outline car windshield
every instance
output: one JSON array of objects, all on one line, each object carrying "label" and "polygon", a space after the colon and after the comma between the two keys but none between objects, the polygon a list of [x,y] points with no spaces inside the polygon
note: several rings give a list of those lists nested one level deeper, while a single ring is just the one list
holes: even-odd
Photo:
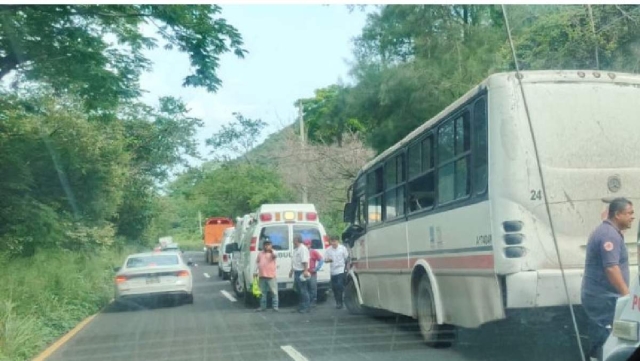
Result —
[{"label": "car windshield", "polygon": [[163,266],[178,265],[179,261],[178,257],[174,255],[153,255],[151,256],[146,256],[132,257],[127,260],[126,267],[129,268],[137,268],[146,267]]}]

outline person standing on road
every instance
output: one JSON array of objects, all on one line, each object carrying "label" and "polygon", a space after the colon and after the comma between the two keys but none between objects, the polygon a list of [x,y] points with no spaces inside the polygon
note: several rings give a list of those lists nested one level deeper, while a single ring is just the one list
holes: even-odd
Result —
[{"label": "person standing on road", "polygon": [[276,279],[276,263],[277,255],[273,250],[271,241],[267,237],[263,242],[263,250],[258,255],[256,260],[258,272],[253,277],[259,276],[259,285],[261,292],[260,306],[255,312],[262,312],[266,310],[267,306],[267,295],[270,291],[272,295],[272,306],[274,311],[278,312],[278,293]]},{"label": "person standing on road", "polygon": [[610,334],[614,316],[617,298],[629,294],[629,273],[628,254],[622,231],[630,228],[634,219],[634,211],[632,203],[624,198],[615,198],[609,205],[607,218],[593,231],[587,242],[585,268],[581,291],[581,297],[583,308],[589,319],[589,337],[591,344],[589,358],[602,360],[602,347]]},{"label": "person standing on road", "polygon": [[298,290],[300,298],[300,304],[298,308],[295,312],[304,313],[308,313],[310,310],[309,284],[310,273],[308,268],[310,259],[309,251],[307,247],[302,244],[302,239],[300,235],[295,235],[293,240],[294,242],[294,248],[292,260],[292,267],[289,274],[289,277],[294,277],[294,286]]},{"label": "person standing on road", "polygon": [[348,249],[339,243],[339,238],[336,236],[331,236],[331,246],[325,253],[325,262],[330,264],[331,284],[336,303],[336,308],[340,310],[343,306],[343,297],[345,278],[346,267],[349,259]]},{"label": "person standing on road", "polygon": [[317,307],[317,273],[322,266],[323,262],[323,258],[321,254],[316,250],[312,248],[312,240],[305,240],[304,245],[308,248],[310,256],[309,266],[309,270],[310,276],[308,283],[309,288],[310,302],[311,307]]}]

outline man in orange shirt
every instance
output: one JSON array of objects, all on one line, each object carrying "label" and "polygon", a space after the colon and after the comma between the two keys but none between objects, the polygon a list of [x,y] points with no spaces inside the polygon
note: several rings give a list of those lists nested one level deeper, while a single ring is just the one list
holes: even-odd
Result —
[{"label": "man in orange shirt", "polygon": [[260,306],[255,312],[262,312],[266,310],[267,306],[267,294],[270,290],[272,294],[272,303],[273,309],[276,313],[278,310],[278,294],[276,278],[276,261],[277,255],[273,250],[271,241],[268,239],[263,240],[263,250],[258,255],[256,260],[258,272],[254,276],[259,276],[259,284],[262,295],[261,294]]}]

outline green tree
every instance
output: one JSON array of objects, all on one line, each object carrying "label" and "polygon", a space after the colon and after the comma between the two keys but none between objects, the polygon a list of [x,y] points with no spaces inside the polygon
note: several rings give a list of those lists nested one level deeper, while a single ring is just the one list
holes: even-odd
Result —
[{"label": "green tree", "polygon": [[241,113],[233,112],[235,120],[229,124],[223,125],[221,130],[205,141],[205,143],[213,148],[212,153],[215,153],[219,160],[227,161],[234,158],[241,157],[247,162],[251,162],[249,155],[250,150],[254,148],[258,143],[261,134],[267,124],[260,119],[252,119],[244,117]]},{"label": "green tree", "polygon": [[[157,47],[160,38],[165,42],[168,49],[175,48],[188,54],[193,71],[184,78],[183,86],[203,87],[209,91],[216,91],[222,83],[216,72],[221,54],[232,52],[241,58],[246,54],[241,36],[237,30],[220,17],[221,7],[216,5],[5,5],[0,8],[0,80],[15,70],[23,79],[47,83],[58,93],[78,95],[89,109],[113,109],[122,99],[135,99],[140,95],[139,78],[141,72],[151,69],[151,62],[143,54],[143,50]],[[146,23],[156,28],[156,37],[145,36],[141,29]],[[108,37],[115,39],[115,44],[109,44]]]},{"label": "green tree", "polygon": [[355,118],[350,116],[348,106],[349,88],[339,85],[332,85],[325,88],[317,89],[313,98],[297,100],[296,105],[302,103],[306,130],[310,141],[317,142],[324,142],[330,144],[337,143],[340,147],[342,144],[343,136],[345,132],[357,133],[364,131],[364,126]]},{"label": "green tree", "polygon": [[[592,17],[590,16],[588,6],[580,5],[570,6],[536,6],[522,7],[508,6],[507,11],[514,29],[513,34],[516,52],[521,69],[526,70],[557,69],[598,69],[628,72],[636,72],[640,70],[639,53],[637,49],[637,41],[640,36],[640,5],[591,5]],[[506,63],[512,66],[513,62],[510,48],[506,45],[501,53]]]},{"label": "green tree", "polygon": [[42,90],[31,89],[34,95],[27,96],[5,93],[1,94],[0,109],[0,175],[0,232],[0,250],[18,254],[31,254],[38,247],[69,246],[75,238],[67,233],[83,225],[90,227],[109,227],[104,221],[116,214],[123,196],[123,191],[130,172],[129,164],[131,157],[124,150],[126,142],[122,128],[97,122],[88,122],[82,107],[71,99],[59,99]]}]

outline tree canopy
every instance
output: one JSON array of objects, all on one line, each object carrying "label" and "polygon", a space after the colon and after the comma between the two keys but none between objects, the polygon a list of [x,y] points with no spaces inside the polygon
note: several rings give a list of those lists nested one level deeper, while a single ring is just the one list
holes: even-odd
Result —
[{"label": "tree canopy", "polygon": [[199,158],[195,136],[203,121],[192,117],[181,99],[161,96],[155,105],[141,102],[140,75],[153,67],[143,51],[162,45],[189,55],[191,71],[185,74],[183,86],[201,87],[214,93],[223,84],[217,73],[221,55],[231,52],[241,58],[246,54],[240,33],[221,16],[221,7],[214,5],[8,5],[0,7],[0,80],[11,81],[10,86],[0,89],[0,230],[0,252],[12,255],[32,255],[37,248],[59,247],[80,250],[125,243],[146,243],[158,212],[161,184],[168,182],[175,168],[188,166],[188,158]]},{"label": "tree canopy", "polygon": [[[318,89],[312,99],[300,99],[305,105],[305,120],[309,120],[309,135],[311,140],[321,140],[339,143],[341,132],[357,131],[367,144],[380,152],[397,142],[418,126],[439,112],[492,73],[515,70],[501,6],[491,5],[382,5],[374,8],[367,16],[366,24],[354,42],[353,54],[356,60],[351,69],[354,84],[347,86],[335,84]],[[639,72],[640,58],[640,7],[636,5],[520,5],[506,7],[518,60],[521,70],[564,69],[608,69],[626,72]],[[335,104],[326,100],[341,99]]]},{"label": "tree canopy", "polygon": [[[135,99],[140,95],[139,78],[141,73],[150,69],[152,64],[142,51],[157,47],[161,39],[167,49],[176,49],[189,55],[192,71],[184,77],[183,86],[201,87],[213,92],[221,86],[222,80],[216,75],[221,55],[230,51],[242,58],[246,54],[241,36],[237,29],[220,17],[221,9],[218,5],[7,5],[0,7],[0,79],[15,71],[21,79],[48,84],[56,93],[71,94],[79,98],[88,109],[114,109],[121,101]],[[143,24],[155,30],[155,36],[145,35]]]}]

